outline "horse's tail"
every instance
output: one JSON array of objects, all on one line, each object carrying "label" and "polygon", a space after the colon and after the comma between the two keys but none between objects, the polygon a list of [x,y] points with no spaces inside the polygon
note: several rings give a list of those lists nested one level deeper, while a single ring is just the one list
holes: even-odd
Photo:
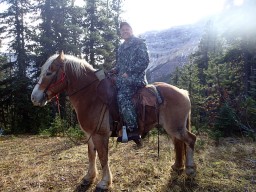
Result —
[{"label": "horse's tail", "polygon": [[187,90],[181,89],[180,88],[181,93],[186,97],[187,97],[188,102],[189,104],[187,105],[190,105],[189,110],[187,116],[186,123],[186,127],[189,132],[191,131],[191,104],[190,100],[189,93]]},{"label": "horse's tail", "polygon": [[189,132],[191,131],[191,110],[190,110],[187,118],[186,127]]},{"label": "horse's tail", "polygon": [[194,150],[194,146],[196,139],[196,135],[191,132],[192,129],[191,124],[191,111],[190,109],[187,119],[186,127],[188,131],[188,133],[190,137],[193,141],[193,144],[189,146]]}]

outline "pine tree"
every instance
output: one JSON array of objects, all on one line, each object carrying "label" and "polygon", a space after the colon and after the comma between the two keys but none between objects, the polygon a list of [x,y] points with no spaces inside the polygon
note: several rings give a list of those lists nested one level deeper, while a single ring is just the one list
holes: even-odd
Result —
[{"label": "pine tree", "polygon": [[99,64],[100,65],[105,65],[102,67],[108,68],[115,59],[115,52],[117,45],[118,40],[117,31],[117,23],[119,19],[120,10],[119,12],[120,1],[118,1],[116,6],[116,1],[94,0],[86,0],[86,4],[85,11],[86,12],[84,24],[85,30],[84,50],[83,51],[85,55],[85,59],[96,68],[100,68]]},{"label": "pine tree", "polygon": [[9,6],[8,10],[2,12],[0,19],[1,19],[1,27],[2,35],[5,35],[5,38],[11,38],[10,46],[9,48],[15,56],[15,61],[9,61],[8,66],[10,66],[10,76],[5,78],[8,79],[8,83],[6,83],[6,90],[10,89],[3,97],[8,99],[10,103],[8,107],[8,116],[7,118],[9,122],[10,131],[15,132],[29,131],[31,129],[29,121],[30,121],[31,104],[30,99],[30,95],[31,91],[29,85],[28,71],[30,63],[29,64],[28,49],[28,45],[31,40],[29,37],[31,31],[27,22],[25,18],[27,17],[31,7],[30,6],[29,1],[25,0],[18,1],[16,0],[8,0],[10,1],[5,1]]},{"label": "pine tree", "polygon": [[[104,0],[87,1],[86,8],[74,6],[74,0],[58,0],[54,1],[48,0],[39,1],[21,0],[2,0],[9,5],[9,9],[0,13],[0,28],[1,38],[11,38],[9,50],[12,51],[13,59],[1,60],[0,71],[0,90],[1,102],[0,111],[1,119],[7,131],[12,133],[23,132],[37,132],[41,129],[45,129],[54,117],[54,113],[48,115],[52,111],[50,106],[41,109],[33,107],[30,99],[30,95],[35,84],[40,71],[41,66],[49,56],[62,50],[66,53],[75,55],[80,57],[85,53],[86,58],[88,55],[95,67],[102,67],[101,64],[106,69],[110,67],[115,59],[115,51],[119,42],[117,31],[120,18],[122,0]],[[61,98],[62,114],[63,118],[74,116],[73,111],[67,103],[66,104],[65,95]],[[90,2],[95,3],[94,9],[91,9]],[[83,48],[90,48],[90,52],[84,52]],[[76,122],[76,120],[71,118],[70,122]]]},{"label": "pine tree", "polygon": [[[82,36],[83,31],[81,27],[83,11],[81,7],[74,6],[74,1],[70,0],[66,1],[62,0],[50,1],[52,0],[46,0],[41,2],[37,6],[40,11],[40,17],[42,18],[42,22],[39,25],[40,33],[35,39],[38,43],[37,52],[39,56],[37,59],[36,71],[35,76],[39,76],[39,67],[52,55],[61,51],[64,51],[64,53],[78,56],[82,56],[81,55],[82,42],[81,44]],[[66,103],[65,94],[61,94],[60,98],[61,110],[61,115],[63,119],[66,115]],[[55,104],[52,104],[52,108],[54,109]]]},{"label": "pine tree", "polygon": [[222,34],[225,39],[229,45],[238,49],[242,51],[241,57],[243,61],[243,70],[244,76],[243,81],[244,93],[247,94],[250,89],[250,85],[249,82],[252,71],[254,61],[255,52],[256,50],[255,45],[256,41],[255,37],[256,29],[256,25],[254,19],[256,16],[256,2],[253,0],[244,0],[242,5],[237,6],[232,2],[228,2],[228,7],[222,15],[229,22],[229,26],[227,26],[227,30]]},{"label": "pine tree", "polygon": [[172,74],[171,79],[171,84],[175,85],[188,91],[190,96],[192,107],[192,121],[194,126],[195,124],[196,129],[199,129],[201,121],[201,117],[200,117],[203,112],[202,109],[202,105],[203,99],[201,95],[202,95],[202,90],[203,88],[199,82],[198,73],[198,68],[196,64],[190,63],[191,64],[184,65],[181,69],[177,68],[176,67],[176,71]]},{"label": "pine tree", "polygon": [[54,1],[46,0],[37,5],[40,9],[40,17],[42,18],[42,22],[39,25],[40,32],[39,37],[40,38],[35,40],[38,41],[40,46],[38,52],[42,55],[44,60],[45,60],[50,56],[56,52],[63,51],[68,54],[73,54],[80,57],[81,45],[81,36],[83,32],[81,27],[83,11],[81,7],[74,6],[74,1],[68,0],[69,1],[59,0]]},{"label": "pine tree", "polygon": [[9,107],[9,101],[8,103],[9,98],[7,97],[6,96],[9,91],[10,91],[10,87],[8,85],[7,87],[8,81],[8,70],[9,66],[7,63],[7,58],[3,56],[0,56],[0,128],[6,130],[8,126],[7,115]]}]

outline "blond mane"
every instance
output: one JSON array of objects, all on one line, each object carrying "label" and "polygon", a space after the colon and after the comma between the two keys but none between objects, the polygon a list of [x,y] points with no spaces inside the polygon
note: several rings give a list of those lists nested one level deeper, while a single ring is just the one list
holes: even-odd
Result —
[{"label": "blond mane", "polygon": [[[65,55],[64,58],[64,71],[66,71],[68,65],[69,67],[70,65],[69,70],[71,70],[78,76],[82,75],[84,70],[88,70],[95,71],[95,69],[88,63],[84,60],[71,55]],[[47,60],[44,64],[41,69],[41,75],[39,76],[44,76],[47,72],[48,69],[52,63],[52,62],[60,55],[57,54],[53,55],[49,58]]]}]

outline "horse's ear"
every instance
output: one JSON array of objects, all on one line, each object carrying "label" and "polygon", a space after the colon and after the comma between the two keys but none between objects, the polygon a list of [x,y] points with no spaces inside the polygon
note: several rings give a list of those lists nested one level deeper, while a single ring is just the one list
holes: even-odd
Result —
[{"label": "horse's ear", "polygon": [[58,58],[61,62],[64,61],[64,54],[63,50],[62,50],[59,55]]}]

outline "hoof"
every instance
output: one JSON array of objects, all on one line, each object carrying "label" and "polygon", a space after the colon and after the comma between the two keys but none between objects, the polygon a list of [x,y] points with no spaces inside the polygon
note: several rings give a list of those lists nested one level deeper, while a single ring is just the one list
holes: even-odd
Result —
[{"label": "hoof", "polygon": [[93,192],[108,192],[110,190],[108,189],[103,189],[99,187],[96,187],[95,191]]},{"label": "hoof", "polygon": [[171,166],[172,170],[176,172],[176,173],[180,175],[180,173],[181,175],[184,170],[184,167],[179,167],[174,164],[174,165]]},{"label": "hoof", "polygon": [[79,185],[78,185],[74,191],[75,192],[82,192],[86,191],[91,187],[92,183],[92,181],[82,180]]},{"label": "hoof", "polygon": [[192,178],[196,176],[196,167],[194,166],[186,166],[186,170],[185,171],[187,176]]},{"label": "hoof", "polygon": [[136,147],[138,148],[142,148],[143,146],[143,144],[142,139],[138,139],[140,140],[134,140],[135,144],[136,142]]},{"label": "hoof", "polygon": [[95,191],[98,192],[104,192],[109,191],[111,187],[111,183],[113,182],[109,181],[111,182],[102,181],[101,182],[97,184]]},{"label": "hoof", "polygon": [[91,181],[87,180],[83,180],[83,181],[82,185],[87,186],[92,185],[94,181],[95,180],[89,180]]}]

